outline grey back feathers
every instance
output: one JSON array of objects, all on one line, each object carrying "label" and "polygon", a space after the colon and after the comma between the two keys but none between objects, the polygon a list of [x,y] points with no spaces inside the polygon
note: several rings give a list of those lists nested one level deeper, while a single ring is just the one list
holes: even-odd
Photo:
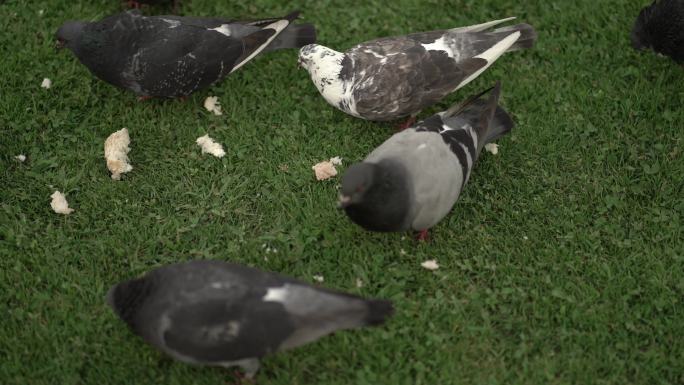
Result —
[{"label": "grey back feathers", "polygon": [[369,120],[384,121],[417,114],[421,110],[438,102],[451,93],[467,84],[478,76],[506,52],[532,47],[537,37],[535,30],[528,24],[513,25],[492,30],[487,29],[510,19],[503,19],[480,25],[377,39],[359,44],[342,53],[318,45],[306,46],[300,50],[300,63],[306,68],[319,91],[330,104],[349,114]]},{"label": "grey back feathers", "polygon": [[684,0],[659,0],[644,8],[640,12],[634,23],[631,34],[631,38],[632,46],[636,49],[651,49],[658,53],[668,56],[680,64],[684,63]]},{"label": "grey back feathers", "polygon": [[240,365],[252,376],[258,367],[258,360],[266,354],[303,345],[338,330],[381,324],[393,311],[391,302],[381,300],[367,300],[357,296],[320,288],[280,275],[226,262],[199,260],[186,263],[165,266],[151,271],[143,277],[120,283],[109,290],[107,301],[115,312],[133,331],[155,347],[177,359],[187,363],[226,366]]},{"label": "grey back feathers", "polygon": [[299,13],[295,12],[281,18],[246,21],[239,21],[216,18],[182,17],[170,15],[146,17],[136,11],[129,11],[104,18],[96,23],[72,22],[66,23],[57,31],[56,38],[65,46],[96,76],[113,85],[133,91],[139,96],[158,97],[180,97],[205,88],[241,67],[263,51],[285,48],[297,48],[315,41],[315,29],[311,24],[292,25]]},{"label": "grey back feathers", "polygon": [[[354,222],[369,230],[375,230],[367,224],[379,221],[387,215],[397,215],[396,210],[400,211],[403,220],[394,228],[384,231],[424,230],[434,226],[450,211],[467,181],[484,145],[508,133],[514,125],[507,112],[497,105],[501,87],[498,82],[494,87],[470,98],[465,102],[418,123],[413,127],[394,135],[369,154],[363,162],[373,164],[375,168],[392,170],[384,171],[385,175],[400,174],[400,183],[395,179],[374,178],[372,187],[364,186],[361,190],[379,189],[383,194],[362,194],[360,198],[344,197],[347,213]],[[361,178],[349,177],[345,173],[342,183],[342,194],[352,194],[360,187],[353,183]],[[397,195],[410,197],[404,207],[389,207],[387,203],[395,200]],[[360,168],[354,166],[348,170],[356,174]],[[360,214],[356,206],[364,208]],[[384,175],[380,171],[375,175]]]}]

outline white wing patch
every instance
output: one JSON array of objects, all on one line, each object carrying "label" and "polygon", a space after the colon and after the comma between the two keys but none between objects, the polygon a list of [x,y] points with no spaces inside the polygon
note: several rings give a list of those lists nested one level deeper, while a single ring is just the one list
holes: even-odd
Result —
[{"label": "white wing patch", "polygon": [[288,295],[288,289],[286,284],[282,287],[274,288],[268,288],[267,292],[262,299],[262,301],[267,302],[279,302],[284,303]]},{"label": "white wing patch", "polygon": [[440,51],[446,52],[449,57],[453,59],[454,55],[452,48],[445,44],[444,36],[440,37],[440,38],[429,44],[422,44],[422,47],[427,50],[431,50]]},{"label": "white wing patch", "polygon": [[231,32],[228,24],[222,24],[221,26],[211,29],[209,29],[220,33],[224,35],[229,37],[231,36]]},{"label": "white wing patch", "polygon": [[180,26],[181,22],[177,20],[162,18],[163,21],[169,24],[169,28],[173,28],[172,29],[177,27]]},{"label": "white wing patch", "polygon": [[279,20],[264,27],[263,29],[273,29],[276,31],[267,41],[254,51],[246,58],[244,60],[233,67],[230,73],[235,71],[248,62],[257,55],[273,41],[290,23],[288,20]]},{"label": "white wing patch", "polygon": [[506,37],[484,52],[474,57],[475,58],[481,58],[486,60],[487,64],[472,74],[458,85],[455,89],[458,89],[464,86],[477,77],[489,67],[515,43],[521,35],[520,31],[516,31]]}]

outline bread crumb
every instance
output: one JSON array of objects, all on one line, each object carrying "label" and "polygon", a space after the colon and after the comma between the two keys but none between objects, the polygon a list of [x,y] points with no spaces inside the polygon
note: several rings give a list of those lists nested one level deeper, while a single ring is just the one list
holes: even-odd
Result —
[{"label": "bread crumb", "polygon": [[52,82],[49,78],[44,78],[41,84],[41,87],[47,89],[51,88]]},{"label": "bread crumb", "polygon": [[204,108],[211,112],[215,115],[222,115],[222,111],[221,108],[219,100],[218,102],[218,97],[214,96],[209,96],[205,99],[204,104]]},{"label": "bread crumb", "polygon": [[497,155],[498,153],[498,144],[494,143],[486,143],[484,147],[486,148],[484,149],[493,155]]},{"label": "bread crumb", "polygon": [[52,200],[50,204],[52,208],[55,213],[68,215],[75,210],[69,207],[64,195],[60,191],[55,191],[51,196]]},{"label": "bread crumb", "polygon": [[329,161],[334,165],[341,165],[342,163],[342,158],[338,156],[336,156],[332,158],[331,157]]},{"label": "bread crumb", "polygon": [[128,155],[130,140],[129,134],[127,128],[123,128],[113,133],[105,140],[104,147],[104,157],[105,157],[108,170],[112,173],[111,178],[114,180],[120,180],[121,174],[129,172],[134,168],[129,163]]},{"label": "bread crumb", "polygon": [[24,162],[26,160],[26,156],[24,154],[20,154],[14,157],[17,161],[22,162]]},{"label": "bread crumb", "polygon": [[423,262],[422,261],[421,266],[424,268],[430,270],[436,270],[440,267],[439,266],[436,260],[427,260]]},{"label": "bread crumb", "polygon": [[220,158],[225,156],[225,152],[221,144],[216,142],[207,134],[197,139],[196,142],[201,148],[203,153],[208,153],[216,157]]},{"label": "bread crumb", "polygon": [[357,278],[356,281],[356,287],[358,288],[362,288],[363,286],[363,281],[359,278]]},{"label": "bread crumb", "polygon": [[314,275],[313,278],[315,281],[320,282],[324,282],[324,277],[321,275]]}]

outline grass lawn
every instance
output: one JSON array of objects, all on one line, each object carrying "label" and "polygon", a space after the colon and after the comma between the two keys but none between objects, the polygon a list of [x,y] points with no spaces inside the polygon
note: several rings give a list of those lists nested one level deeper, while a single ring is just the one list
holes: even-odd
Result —
[{"label": "grass lawn", "polygon": [[[393,125],[364,122],[333,109],[320,97],[305,71],[296,67],[296,50],[264,54],[209,90],[193,94],[186,102],[153,100],[139,104],[132,94],[95,79],[68,51],[55,52],[52,35],[66,19],[98,19],[121,9],[117,1],[5,1],[0,6],[2,68],[0,115],[0,384],[221,384],[233,381],[229,372],[219,368],[197,368],[170,360],[134,337],[103,303],[108,286],[164,264],[200,258],[230,260],[312,281],[314,275],[323,275],[326,286],[394,300],[398,312],[385,327],[340,333],[298,349],[266,358],[257,379],[260,385],[329,384],[672,384],[684,381],[684,70],[669,60],[629,48],[630,25],[646,0],[536,0],[389,1],[377,6],[370,1],[184,0],[179,12],[188,15],[246,17],[281,15],[299,7],[303,20],[317,24],[320,43],[340,50],[375,37],[472,24],[513,15],[537,27],[540,38],[534,50],[507,54],[480,78],[423,115],[442,109],[503,79],[503,103],[518,123],[512,135],[500,140],[499,155],[484,154],[452,213],[433,229],[430,243],[417,243],[407,234],[371,234],[352,224],[335,206],[338,179],[316,182],[310,166],[336,155],[357,162],[393,132]],[[103,158],[104,138],[124,126],[131,132],[133,171],[118,182],[110,180]],[[201,154],[194,140],[207,132],[228,150],[222,160]],[[76,212],[67,217],[53,213],[48,202],[55,188],[63,192]],[[218,95],[225,115],[211,116],[201,105],[208,95]],[[434,273],[420,267],[420,261],[436,258],[442,267]],[[44,76],[54,81],[51,90],[39,88]],[[18,153],[28,156],[24,164],[13,159]]]}]

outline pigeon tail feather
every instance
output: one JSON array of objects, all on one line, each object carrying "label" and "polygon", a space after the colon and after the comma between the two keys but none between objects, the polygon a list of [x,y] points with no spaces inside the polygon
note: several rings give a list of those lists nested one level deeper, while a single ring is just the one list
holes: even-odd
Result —
[{"label": "pigeon tail feather", "polygon": [[370,300],[366,302],[368,313],[364,321],[368,325],[374,326],[379,325],[385,322],[387,318],[391,316],[394,312],[394,308],[392,302],[387,300]]},{"label": "pigeon tail feather", "polygon": [[503,34],[507,35],[511,33],[516,31],[520,32],[520,36],[512,46],[508,48],[507,52],[517,51],[523,49],[528,49],[533,47],[537,39],[537,33],[533,26],[525,23],[522,23],[511,26],[508,26],[496,29],[494,32]]},{"label": "pigeon tail feather", "polygon": [[264,51],[272,51],[280,49],[296,48],[300,48],[306,45],[316,43],[316,29],[314,25],[310,24],[290,24]]},{"label": "pigeon tail feather", "polygon": [[513,121],[505,110],[498,105],[501,89],[501,82],[497,81],[491,92],[490,97],[482,107],[483,109],[480,115],[480,119],[476,127],[478,138],[478,153],[480,153],[485,144],[489,143],[501,137],[510,132],[514,125]]}]

